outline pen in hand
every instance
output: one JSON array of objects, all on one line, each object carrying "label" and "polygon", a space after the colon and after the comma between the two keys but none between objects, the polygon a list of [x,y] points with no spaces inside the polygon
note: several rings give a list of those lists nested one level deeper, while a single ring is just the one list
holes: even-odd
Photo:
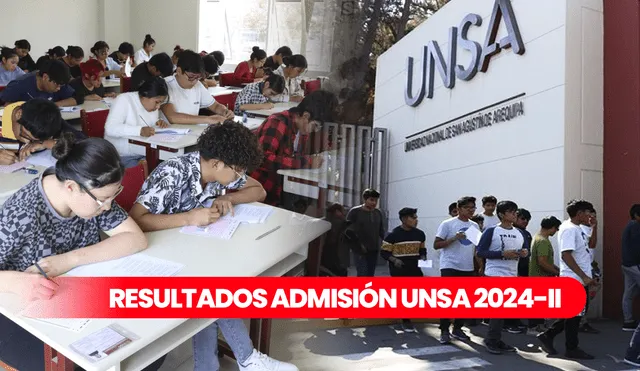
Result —
[{"label": "pen in hand", "polygon": [[48,280],[58,285],[56,282],[49,278],[42,268],[40,267],[38,263],[34,260],[33,263],[43,276]]}]

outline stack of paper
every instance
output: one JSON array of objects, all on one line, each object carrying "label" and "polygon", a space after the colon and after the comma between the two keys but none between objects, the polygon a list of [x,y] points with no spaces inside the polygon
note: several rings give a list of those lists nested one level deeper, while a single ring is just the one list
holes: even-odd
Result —
[{"label": "stack of paper", "polygon": [[191,132],[191,129],[168,128],[167,128],[158,128],[160,129],[155,129],[155,133],[158,134],[162,133],[167,134],[185,135]]},{"label": "stack of paper", "polygon": [[227,240],[231,239],[237,228],[238,228],[241,222],[222,218],[217,221],[207,226],[201,227],[193,226],[183,227],[180,231],[181,233],[186,234],[210,237]]},{"label": "stack of paper", "polygon": [[237,221],[241,223],[260,224],[264,223],[273,210],[273,208],[268,206],[256,206],[248,204],[240,204],[233,207],[233,215],[229,214],[225,215],[221,220],[230,220]]}]

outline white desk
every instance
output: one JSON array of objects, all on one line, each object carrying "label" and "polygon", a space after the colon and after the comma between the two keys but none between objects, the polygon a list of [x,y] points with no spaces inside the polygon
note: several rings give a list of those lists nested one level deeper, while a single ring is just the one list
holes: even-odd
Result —
[{"label": "white desk", "polygon": [[109,89],[113,89],[117,88],[119,91],[120,87],[120,80],[119,78],[113,79],[115,78],[105,79],[103,77],[102,82],[102,84],[104,88]]},{"label": "white desk", "polygon": [[[331,227],[328,222],[303,216],[281,209],[275,209],[265,224],[241,225],[229,241],[180,234],[177,229],[148,233],[149,248],[144,253],[152,256],[186,264],[178,276],[279,276],[294,268],[303,261],[307,253],[307,244],[314,243]],[[14,294],[0,294],[0,312],[38,338],[87,371],[138,371],[173,349],[213,322],[215,319],[95,319],[79,333],[60,329],[55,326],[17,315],[23,306]],[[70,344],[115,322],[141,338],[96,363],[91,363],[70,349]],[[279,225],[280,229],[258,241],[254,238]],[[308,256],[308,263],[315,259],[319,256]]]},{"label": "white desk", "polygon": [[224,95],[228,95],[234,93],[238,93],[242,90],[241,88],[229,87],[222,87],[218,86],[216,87],[212,87],[208,88],[209,93],[214,97]]},{"label": "white desk", "polygon": [[13,173],[7,174],[0,174],[0,179],[3,179],[0,183],[0,206],[3,205],[6,200],[15,193],[21,188],[26,185],[32,180],[40,175],[47,168],[39,166],[34,167],[38,170],[38,174],[28,174],[25,170],[20,170]]},{"label": "white desk", "polygon": [[249,115],[252,115],[258,117],[268,117],[274,114],[282,112],[298,105],[300,103],[292,102],[285,103],[275,103],[275,107],[273,109],[265,110],[248,110],[245,112]]},{"label": "white desk", "polygon": [[109,106],[101,101],[86,101],[82,104],[77,107],[81,108],[72,112],[61,112],[62,118],[65,120],[72,120],[81,118],[80,111],[83,110],[90,112],[101,110],[108,110]]},{"label": "white desk", "polygon": [[[260,127],[264,121],[264,118],[256,118],[248,117],[246,123],[242,124],[251,130],[254,130]],[[243,116],[235,116],[235,121],[243,123],[242,122]]]}]

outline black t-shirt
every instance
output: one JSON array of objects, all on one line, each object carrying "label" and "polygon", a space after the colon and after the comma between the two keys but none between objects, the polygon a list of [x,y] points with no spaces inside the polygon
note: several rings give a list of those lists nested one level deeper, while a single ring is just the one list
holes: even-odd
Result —
[{"label": "black t-shirt", "polygon": [[131,84],[130,91],[138,91],[139,86],[148,80],[152,79],[154,77],[149,71],[148,66],[148,62],[144,62],[135,67],[132,73],[130,82]]},{"label": "black t-shirt", "polygon": [[70,66],[65,62],[65,64],[69,69],[70,74],[72,78],[77,78],[82,76],[81,69],[80,71],[80,66],[78,65],[72,67]]},{"label": "black t-shirt", "polygon": [[101,84],[100,87],[91,90],[87,89],[87,88],[83,83],[81,78],[74,78],[69,84],[74,90],[74,94],[73,96],[77,102],[78,105],[83,104],[85,100],[85,97],[91,95],[96,94],[101,97],[104,97],[105,93],[105,89]]},{"label": "black t-shirt", "polygon": [[28,54],[24,57],[19,58],[18,67],[19,67],[26,72],[31,72],[37,69],[35,61],[34,61],[30,55],[31,54]]},{"label": "black t-shirt", "polygon": [[273,56],[271,56],[267,58],[263,66],[263,69],[269,69],[270,71],[274,71],[278,69],[281,66],[274,60]]}]

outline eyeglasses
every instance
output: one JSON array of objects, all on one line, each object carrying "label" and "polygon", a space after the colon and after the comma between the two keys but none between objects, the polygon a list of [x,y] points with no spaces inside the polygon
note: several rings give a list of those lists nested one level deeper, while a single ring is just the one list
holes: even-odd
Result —
[{"label": "eyeglasses", "polygon": [[121,184],[118,190],[114,195],[103,201],[99,200],[96,196],[83,185],[81,183],[77,182],[77,183],[81,189],[85,192],[97,203],[99,207],[97,208],[101,208],[106,204],[112,202],[123,190],[124,188]]},{"label": "eyeglasses", "polygon": [[189,72],[185,73],[185,74],[190,82],[202,79],[202,74],[198,74],[188,73]]}]

